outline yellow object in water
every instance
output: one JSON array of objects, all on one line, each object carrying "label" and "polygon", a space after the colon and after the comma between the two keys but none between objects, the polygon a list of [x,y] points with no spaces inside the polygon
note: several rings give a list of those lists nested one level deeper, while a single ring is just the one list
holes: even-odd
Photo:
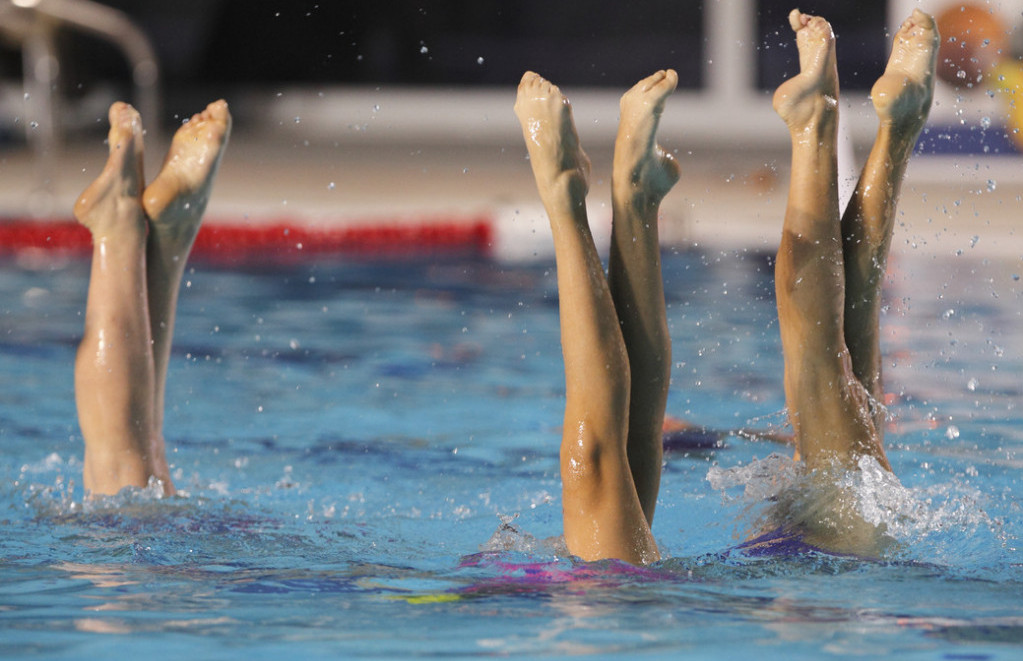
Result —
[{"label": "yellow object in water", "polygon": [[405,597],[403,596],[394,596],[390,598],[394,599],[403,600],[412,605],[436,603],[444,603],[458,601],[462,599],[461,595],[453,593],[436,593],[434,594],[428,594]]}]

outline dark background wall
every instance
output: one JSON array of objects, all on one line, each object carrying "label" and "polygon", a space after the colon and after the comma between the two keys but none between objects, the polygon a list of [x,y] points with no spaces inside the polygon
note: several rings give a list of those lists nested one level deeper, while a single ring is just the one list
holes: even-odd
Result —
[{"label": "dark background wall", "polygon": [[[469,86],[514,85],[524,70],[534,69],[562,85],[622,88],[658,68],[673,67],[680,73],[680,88],[697,89],[704,84],[704,3],[684,0],[589,0],[585,2],[550,0],[101,0],[127,13],[150,35],[160,57],[169,104],[176,95],[235,86],[368,84]],[[886,9],[884,1],[819,0],[799,3],[801,10],[829,17],[839,38],[840,75],[844,89],[867,89],[881,72],[886,55]],[[795,0],[757,0],[757,83],[761,89],[771,89],[796,71],[795,47],[786,18]],[[93,85],[127,80],[127,68],[114,48],[91,37],[67,32],[61,39],[64,93],[71,97],[87,94]],[[21,76],[17,50],[0,51],[0,76]]]},{"label": "dark background wall", "polygon": [[[660,66],[677,67],[684,87],[700,86],[703,51],[703,3],[680,0],[591,0],[587,2],[561,2],[554,0],[162,0],[103,0],[133,17],[152,36],[172,82],[190,81],[263,83],[288,82],[501,85],[515,81],[529,67],[574,85],[622,86]],[[861,78],[875,79],[885,55],[885,2],[823,1],[798,3],[803,11],[821,13],[830,19],[838,35],[844,85],[857,87]],[[793,70],[794,50],[786,18],[794,0],[761,0],[757,3],[760,64],[757,78],[763,87],[772,87]],[[88,58],[100,65],[110,54]],[[83,38],[69,38],[79,48]]]}]

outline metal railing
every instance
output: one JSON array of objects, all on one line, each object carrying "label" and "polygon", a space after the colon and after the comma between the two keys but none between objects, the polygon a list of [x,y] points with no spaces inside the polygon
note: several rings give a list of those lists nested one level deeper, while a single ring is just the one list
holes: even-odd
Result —
[{"label": "metal railing", "polygon": [[127,60],[131,71],[134,103],[143,116],[158,118],[160,110],[159,69],[155,53],[147,36],[120,11],[88,0],[0,0],[0,37],[19,45],[22,50],[26,140],[35,152],[36,186],[33,209],[37,213],[49,212],[56,158],[61,142],[60,98],[58,85],[60,66],[55,37],[58,30],[70,28],[94,35],[109,42],[119,49]]}]

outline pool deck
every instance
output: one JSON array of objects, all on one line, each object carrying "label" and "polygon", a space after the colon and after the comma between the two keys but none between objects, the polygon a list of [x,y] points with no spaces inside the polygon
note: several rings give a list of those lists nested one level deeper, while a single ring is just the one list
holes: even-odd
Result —
[{"label": "pool deck", "polygon": [[[207,215],[207,225],[257,226],[283,222],[309,228],[400,226],[485,222],[492,226],[492,255],[502,259],[549,258],[552,250],[546,220],[536,194],[524,147],[509,111],[498,130],[485,137],[402,134],[383,139],[350,124],[337,128],[318,118],[283,121],[279,110],[274,121],[238,122]],[[745,149],[701,136],[676,151],[684,176],[662,205],[662,241],[666,246],[698,244],[713,250],[773,250],[777,244],[787,191],[788,152],[774,141],[760,141]],[[1019,229],[1023,207],[1023,162],[1016,156],[918,156],[912,162],[904,186],[894,250],[952,255],[969,251],[1019,258],[1023,255],[1023,237]],[[39,181],[32,152],[23,143],[0,145],[0,221],[33,218],[67,220],[75,197],[101,168],[104,154],[101,135],[90,135],[65,144],[54,164],[49,194],[32,193]],[[590,137],[586,125],[580,122],[582,138],[593,163],[588,210],[599,246],[610,222],[609,185],[611,136],[605,127]],[[151,139],[145,168],[151,173],[157,170],[167,140]],[[667,148],[676,148],[676,127],[661,127]]]}]

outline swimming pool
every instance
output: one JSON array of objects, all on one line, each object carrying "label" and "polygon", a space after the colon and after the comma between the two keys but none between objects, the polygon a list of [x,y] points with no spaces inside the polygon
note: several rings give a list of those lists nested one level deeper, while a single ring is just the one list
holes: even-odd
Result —
[{"label": "swimming pool", "polygon": [[[823,658],[1016,659],[1023,641],[1023,564],[1019,546],[1023,497],[1023,353],[1021,261],[960,255],[928,256],[922,248],[894,261],[884,325],[888,390],[894,395],[888,453],[902,484],[857,485],[866,507],[887,523],[900,543],[882,563],[830,556],[753,557],[734,550],[764,508],[755,495],[773,484],[755,473],[788,452],[783,446],[729,437],[721,449],[668,454],[654,532],[668,560],[643,571],[607,562],[580,566],[555,554],[561,525],[557,458],[563,389],[554,276],[551,264],[504,265],[487,261],[307,263],[267,271],[196,266],[186,274],[168,390],[167,436],[176,484],[188,497],[161,500],[143,493],[82,505],[81,446],[73,404],[72,363],[81,327],[88,265],[83,261],[0,264],[0,656],[40,658],[278,658],[612,655],[695,658]],[[675,365],[668,412],[719,429],[782,424],[781,359],[767,255],[691,251],[667,255],[664,264]]]}]

